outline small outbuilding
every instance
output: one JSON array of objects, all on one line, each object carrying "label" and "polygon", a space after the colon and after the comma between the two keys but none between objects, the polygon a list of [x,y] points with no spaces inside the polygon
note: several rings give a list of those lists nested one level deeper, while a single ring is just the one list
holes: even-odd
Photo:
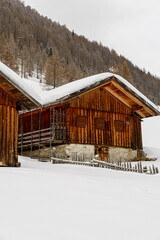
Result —
[{"label": "small outbuilding", "polygon": [[29,92],[29,87],[26,83],[25,80],[21,79],[18,75],[5,65],[0,62],[0,166],[18,166],[18,149],[17,151],[18,145],[18,112],[25,109],[29,110],[33,108],[36,108],[40,106],[39,102],[35,101],[34,94],[30,95]]}]

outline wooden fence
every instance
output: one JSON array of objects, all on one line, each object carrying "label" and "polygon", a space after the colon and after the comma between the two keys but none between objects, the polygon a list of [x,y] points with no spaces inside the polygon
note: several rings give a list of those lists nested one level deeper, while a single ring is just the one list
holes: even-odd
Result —
[{"label": "wooden fence", "polygon": [[139,173],[152,174],[158,174],[159,172],[159,171],[158,167],[155,167],[153,163],[150,167],[147,166],[142,166],[142,162],[135,163],[127,162],[120,162],[122,161],[113,162],[101,161],[99,158],[99,156],[95,156],[92,160],[87,161],[79,160],[77,156],[76,160],[75,157],[70,160],[63,158],[59,157],[52,157],[52,163],[61,163],[74,164],[90,166],[95,167],[108,168],[108,169],[124,171],[135,172]]}]

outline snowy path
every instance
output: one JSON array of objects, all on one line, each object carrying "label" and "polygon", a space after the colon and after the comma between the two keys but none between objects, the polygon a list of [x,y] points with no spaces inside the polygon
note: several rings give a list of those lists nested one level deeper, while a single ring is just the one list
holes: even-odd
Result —
[{"label": "snowy path", "polygon": [[[42,163],[21,157],[22,168],[0,168],[0,240],[83,240],[108,240],[137,240],[141,239],[156,240],[160,239],[160,230],[159,226],[160,222],[160,174],[152,176],[143,174],[123,172],[83,166],[67,165],[53,165],[49,163]],[[154,165],[160,165],[160,161]]]}]

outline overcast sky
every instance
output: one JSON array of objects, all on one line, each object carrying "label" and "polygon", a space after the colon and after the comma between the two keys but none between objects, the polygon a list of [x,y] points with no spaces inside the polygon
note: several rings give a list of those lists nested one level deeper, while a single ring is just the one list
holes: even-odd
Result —
[{"label": "overcast sky", "polygon": [[74,30],[77,34],[86,36],[90,40],[95,40],[112,49],[113,48],[119,55],[123,55],[130,60],[136,65],[149,71],[160,78],[160,4],[160,0],[84,0],[47,0],[43,1],[33,0],[25,0],[26,5],[29,5],[41,14],[50,18],[54,21],[56,21],[63,25],[65,24],[70,30]]}]

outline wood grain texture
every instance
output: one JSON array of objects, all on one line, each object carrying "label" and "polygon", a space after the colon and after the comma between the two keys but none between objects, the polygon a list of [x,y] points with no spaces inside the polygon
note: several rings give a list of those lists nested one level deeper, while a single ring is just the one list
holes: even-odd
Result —
[{"label": "wood grain texture", "polygon": [[[132,107],[128,107],[124,102],[114,96],[103,87],[100,87],[85,93],[65,102],[58,105],[54,106],[57,112],[58,116],[61,111],[65,111],[65,124],[67,131],[66,137],[69,138],[69,142],[79,144],[89,144],[94,145],[100,148],[107,153],[107,147],[111,146],[138,149],[142,149],[141,122],[140,118],[136,117],[133,111]],[[50,127],[50,108],[53,106],[42,108],[41,123],[41,129],[45,129]],[[31,132],[31,112],[23,114],[23,133]],[[38,130],[39,109],[32,112],[33,125],[32,123],[33,132],[34,131]],[[117,121],[123,125],[118,131],[115,127],[115,122]],[[19,133],[21,133],[21,129],[19,127]],[[59,120],[60,122],[63,120]]]},{"label": "wood grain texture", "polygon": [[[70,140],[71,143],[75,143],[84,144],[82,143],[104,146],[110,146],[130,148],[142,149],[141,125],[141,121],[133,115],[132,109],[127,106],[122,102],[118,99],[113,96],[103,88],[98,88],[95,90],[91,91],[68,102],[70,108],[66,110],[66,116],[67,126],[72,126],[68,128]],[[79,116],[87,118],[86,123],[84,128],[79,127],[75,124],[75,120],[77,116]],[[120,125],[115,126],[116,123]],[[84,131],[85,133],[85,140],[84,137]]]},{"label": "wood grain texture", "polygon": [[16,108],[17,104],[16,98],[15,98],[10,94],[2,88],[0,86],[0,165],[7,166],[15,166],[18,161],[17,143],[18,135],[18,112]]}]

